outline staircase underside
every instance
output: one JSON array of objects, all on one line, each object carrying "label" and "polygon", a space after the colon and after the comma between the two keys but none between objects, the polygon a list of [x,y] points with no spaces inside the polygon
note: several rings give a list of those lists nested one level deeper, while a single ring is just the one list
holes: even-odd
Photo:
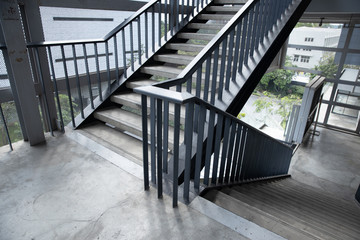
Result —
[{"label": "staircase underside", "polygon": [[285,179],[257,182],[218,189],[204,190],[203,197],[213,202],[221,207],[253,222],[288,239],[331,239],[354,240],[360,238],[360,209],[354,202],[348,202],[338,199],[334,196],[326,193],[320,190],[298,182],[290,178]]}]

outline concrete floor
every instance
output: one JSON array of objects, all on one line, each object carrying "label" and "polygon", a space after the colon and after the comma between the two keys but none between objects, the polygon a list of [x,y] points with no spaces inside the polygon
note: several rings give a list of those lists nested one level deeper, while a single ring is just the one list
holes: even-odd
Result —
[{"label": "concrete floor", "polygon": [[[47,143],[41,146],[31,147],[26,143],[22,142],[14,143],[14,152],[9,152],[8,146],[0,147],[0,240],[37,240],[106,239],[247,239],[237,232],[215,221],[190,207],[180,203],[178,208],[172,208],[171,198],[165,195],[162,200],[158,200],[155,188],[145,192],[143,188],[143,180],[127,172],[140,170],[128,163],[117,163],[123,166],[125,170],[106,160],[80,144],[81,140],[73,136],[69,137],[72,133],[54,137],[47,137]],[[99,155],[105,154],[100,148]],[[118,158],[113,161],[124,161]]]},{"label": "concrete floor", "polygon": [[360,137],[329,129],[318,127],[316,130],[320,132],[319,136],[308,135],[305,141],[299,148],[293,157],[289,172],[295,180],[321,189],[332,194],[337,197],[350,201],[354,201],[355,194],[360,182]]},{"label": "concrete floor", "polygon": [[[188,207],[180,202],[178,208],[172,208],[171,197],[164,195],[163,199],[158,201],[154,187],[148,192],[143,191],[142,167],[103,147],[81,134],[69,130],[66,134],[55,137],[47,137],[47,143],[41,146],[31,147],[26,143],[22,142],[15,143],[13,152],[6,146],[0,148],[0,240],[7,240],[92,239],[260,239],[256,233],[263,234],[262,239],[280,239],[258,228],[251,223],[221,210],[197,197]],[[293,159],[290,172],[295,180],[326,190],[344,199],[353,201],[356,190],[360,182],[360,158],[358,152],[360,141],[359,137],[320,128],[320,136],[311,138],[299,148]]]}]

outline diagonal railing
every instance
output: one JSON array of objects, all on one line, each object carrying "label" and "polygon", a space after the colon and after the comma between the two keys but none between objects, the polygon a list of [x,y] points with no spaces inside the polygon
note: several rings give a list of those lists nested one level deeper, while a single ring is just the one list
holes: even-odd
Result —
[{"label": "diagonal railing", "polygon": [[[198,191],[200,187],[200,174],[203,174],[205,185],[231,182],[255,178],[286,174],[288,169],[292,153],[292,149],[248,126],[232,116],[241,110],[241,104],[236,104],[238,99],[243,100],[248,98],[302,14],[311,0],[250,0],[245,5],[207,45],[183,71],[178,78],[165,81],[155,84],[151,87],[135,88],[135,92],[142,94],[143,137],[145,189],[149,188],[148,175],[148,143],[150,143],[151,181],[157,183],[159,198],[162,194],[162,178],[163,172],[172,177],[173,185],[173,205],[177,205],[177,186],[183,182],[184,193],[184,199],[187,203],[189,199],[190,178],[194,179],[194,188]],[[175,147],[169,151],[168,136],[169,127],[173,128],[174,135],[172,141]],[[180,108],[185,108],[185,126],[180,125]],[[147,97],[150,97],[150,121],[147,117]],[[169,111],[174,113],[174,122],[169,122]],[[185,138],[179,139],[181,130]],[[163,90],[172,88],[178,92]],[[170,111],[169,107],[175,107]],[[180,92],[186,89],[185,93]]]},{"label": "diagonal railing", "polygon": [[[288,146],[252,127],[220,109],[189,93],[182,93],[151,86],[137,88],[135,92],[142,93],[142,105],[147,107],[147,101],[150,101],[150,109],[142,108],[143,122],[143,160],[145,189],[149,189],[149,156],[148,141],[150,145],[151,165],[151,181],[157,185],[159,198],[163,192],[163,175],[171,175],[173,200],[173,206],[177,206],[178,196],[178,174],[180,161],[185,161],[183,192],[184,201],[188,203],[191,186],[189,181],[193,178],[193,188],[199,193],[201,177],[205,186],[230,184],[252,179],[256,179],[287,174],[293,150]],[[180,125],[180,110],[182,106],[186,106],[185,126]],[[192,155],[196,153],[194,173],[191,168]],[[156,118],[147,119],[147,114],[156,112]],[[169,153],[168,148],[170,138],[173,143],[173,149]],[[170,112],[174,112],[174,122],[169,121]],[[183,129],[185,144],[182,144],[180,133]],[[173,128],[173,136],[168,135],[169,126]],[[173,159],[172,166],[168,166],[169,158]],[[209,140],[203,145],[205,139]],[[201,167],[204,160],[204,168]]]},{"label": "diagonal railing", "polygon": [[[107,34],[104,38],[98,39],[67,41],[49,41],[28,43],[28,47],[32,50],[34,54],[37,76],[40,82],[41,94],[46,94],[44,81],[48,81],[41,66],[40,62],[45,57],[48,62],[56,100],[61,127],[65,126],[62,111],[64,103],[58,95],[62,93],[66,95],[67,99],[66,107],[70,109],[71,124],[75,128],[83,121],[132,75],[139,67],[149,59],[189,21],[211,1],[207,0],[152,0],[141,8],[133,15]],[[65,93],[59,90],[59,81],[65,82]],[[88,95],[89,106],[84,99],[84,95]]]}]

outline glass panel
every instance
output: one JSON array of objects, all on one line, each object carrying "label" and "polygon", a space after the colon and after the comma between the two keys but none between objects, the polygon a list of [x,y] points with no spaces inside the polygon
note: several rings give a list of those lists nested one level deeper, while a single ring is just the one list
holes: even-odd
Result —
[{"label": "glass panel", "polygon": [[324,84],[322,93],[324,94],[323,96],[323,100],[330,100],[331,95],[334,83],[326,82]]},{"label": "glass panel", "polygon": [[320,110],[318,119],[318,123],[324,123],[324,120],[328,105],[329,104],[326,104],[322,103],[320,107]]},{"label": "glass panel", "polygon": [[350,49],[360,49],[360,24],[355,24],[355,27],[353,31],[349,46]]},{"label": "glass panel", "polygon": [[359,118],[359,111],[354,109],[347,108],[338,106],[333,106],[331,110],[328,122],[329,125],[334,125],[334,126],[343,128],[355,131]]}]

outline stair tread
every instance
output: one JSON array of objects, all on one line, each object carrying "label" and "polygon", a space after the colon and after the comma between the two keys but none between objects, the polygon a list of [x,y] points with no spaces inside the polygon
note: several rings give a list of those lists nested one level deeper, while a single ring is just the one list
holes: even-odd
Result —
[{"label": "stair tread", "polygon": [[228,6],[224,5],[226,6],[210,6],[207,8],[206,9],[207,11],[222,12],[235,12],[239,11],[242,7],[243,6]]},{"label": "stair tread", "polygon": [[182,65],[186,65],[190,63],[190,62],[196,57],[187,55],[179,54],[157,54],[159,55],[155,55],[154,58],[157,61],[165,62],[169,63],[173,63]]},{"label": "stair tread", "polygon": [[175,78],[181,73],[183,69],[178,68],[174,67],[160,65],[158,66],[149,66],[143,67],[141,68],[141,72],[158,76],[161,76],[169,78]]},{"label": "stair tread", "polygon": [[192,39],[199,40],[210,41],[214,38],[215,34],[198,33],[194,33],[185,32],[177,34],[178,38],[187,39]]},{"label": "stair tread", "polygon": [[[203,197],[211,201],[212,201],[219,206],[231,212],[257,224],[263,227],[288,239],[317,239],[312,235],[306,232],[299,229],[295,228],[279,219],[259,209],[255,208],[228,195],[224,193],[217,191],[211,191]],[[212,194],[216,196],[207,196]]]},{"label": "stair tread", "polygon": [[[305,219],[301,216],[297,214],[293,214],[284,208],[274,206],[261,199],[254,198],[243,193],[236,191],[232,189],[223,189],[221,191],[231,196],[256,208],[258,208],[272,215],[277,217],[294,226],[310,233],[321,238],[330,239],[339,239],[339,234],[337,229],[332,227],[327,227],[321,222],[317,223],[312,221],[308,218]],[[346,234],[343,238],[347,238]]]},{"label": "stair tread", "polygon": [[167,49],[176,50],[186,51],[195,52],[199,52],[206,46],[204,45],[193,44],[187,43],[170,43],[165,45]]},{"label": "stair tread", "polygon": [[224,26],[224,24],[220,24],[212,23],[211,24],[207,23],[191,23],[187,25],[188,28],[195,29],[200,29],[217,30],[221,30]]},{"label": "stair tread", "polygon": [[204,20],[231,20],[231,19],[233,16],[233,14],[209,14],[203,13],[205,14],[199,14],[201,15],[197,16],[197,19]]},{"label": "stair tread", "polygon": [[217,4],[244,4],[249,0],[214,0],[214,3]]},{"label": "stair tread", "polygon": [[126,86],[131,89],[142,86],[148,86],[158,82],[159,81],[149,79],[145,79],[139,80],[140,79],[135,79],[133,80],[129,80],[126,82]]}]

